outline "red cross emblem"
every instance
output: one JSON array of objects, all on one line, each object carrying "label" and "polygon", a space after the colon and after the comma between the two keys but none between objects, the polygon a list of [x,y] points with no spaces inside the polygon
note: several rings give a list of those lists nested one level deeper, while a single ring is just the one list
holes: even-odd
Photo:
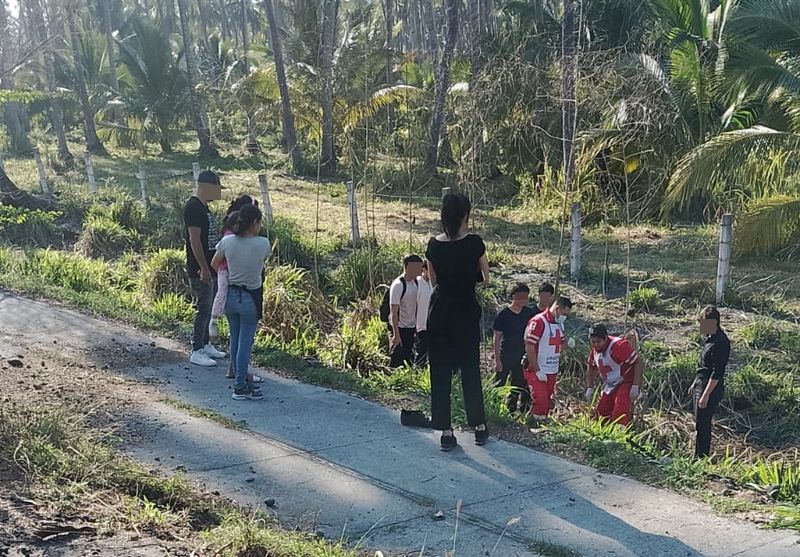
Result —
[{"label": "red cross emblem", "polygon": [[561,349],[562,343],[562,337],[560,327],[551,336],[549,340],[549,345],[554,346],[556,354],[559,354]]},{"label": "red cross emblem", "polygon": [[600,369],[601,375],[605,378],[609,373],[613,371],[613,368],[610,366],[608,366],[601,362]]}]

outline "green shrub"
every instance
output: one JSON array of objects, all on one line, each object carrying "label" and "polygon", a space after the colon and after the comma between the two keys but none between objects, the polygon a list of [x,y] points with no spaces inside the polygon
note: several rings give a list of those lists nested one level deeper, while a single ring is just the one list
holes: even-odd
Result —
[{"label": "green shrub", "polygon": [[272,258],[277,264],[292,264],[310,269],[314,262],[314,244],[313,237],[307,237],[296,223],[290,219],[278,216],[274,220],[272,226],[263,228],[261,233],[267,236],[274,247]]},{"label": "green shrub", "polygon": [[56,236],[55,220],[59,215],[58,213],[24,209],[0,203],[0,239],[13,244],[25,246],[46,247],[52,243]]},{"label": "green shrub", "polygon": [[778,346],[781,339],[781,330],[774,322],[767,320],[755,320],[739,330],[739,335],[742,339],[750,348],[757,349],[772,349]]},{"label": "green shrub", "polygon": [[86,258],[79,255],[46,249],[47,250],[37,250],[29,254],[20,264],[22,274],[29,277],[42,279],[52,284],[78,292],[104,292],[109,290],[109,278],[106,267],[102,261]]},{"label": "green shrub", "polygon": [[95,214],[90,214],[85,221],[76,246],[76,251],[86,257],[96,258],[115,259],[127,251],[138,248],[139,242],[138,232],[127,229],[108,217]]},{"label": "green shrub", "polygon": [[139,292],[150,300],[156,300],[170,293],[175,293],[188,299],[191,295],[191,290],[185,268],[186,262],[185,253],[179,250],[163,249],[148,256],[142,263],[139,273]]},{"label": "green shrub", "polygon": [[660,307],[660,294],[657,288],[640,286],[637,289],[629,293],[627,297],[630,312],[635,313],[646,311],[654,311]]},{"label": "green shrub", "polygon": [[687,392],[696,377],[697,361],[697,354],[689,352],[676,354],[669,352],[665,353],[660,349],[654,350],[646,346],[641,353],[645,359],[644,383],[648,406],[657,408],[680,407],[688,398]]},{"label": "green shrub", "polygon": [[775,373],[765,369],[760,361],[756,361],[745,366],[729,376],[726,380],[727,395],[733,402],[734,408],[745,409],[762,405],[770,401],[778,392],[782,386],[792,386],[792,380],[791,375],[783,373]]},{"label": "green shrub", "polygon": [[[339,332],[328,336],[323,353],[323,358],[333,366],[343,369],[354,371],[362,377],[380,376],[388,373],[388,339],[386,323],[381,322],[374,308],[365,302],[354,308],[352,312],[343,320]],[[398,385],[382,385],[391,390],[397,389]]]},{"label": "green shrub", "polygon": [[379,246],[371,242],[366,242],[363,246],[352,251],[333,272],[331,279],[334,291],[341,299],[353,301],[362,300],[376,292],[381,285],[388,286],[402,271],[402,259],[405,252],[398,244]]},{"label": "green shrub", "polygon": [[151,311],[158,320],[170,323],[184,323],[191,322],[194,315],[194,311],[191,303],[185,298],[173,292],[169,292],[160,297],[152,303]]},{"label": "green shrub", "polygon": [[122,196],[114,201],[108,209],[108,214],[111,219],[127,230],[143,233],[146,231],[147,221],[147,216],[140,202],[128,196]]},{"label": "green shrub", "polygon": [[[332,329],[336,320],[335,308],[328,302],[323,293],[319,290],[306,270],[291,266],[281,265],[267,268],[264,284],[264,295],[263,316],[260,333],[268,344],[297,355],[314,355],[317,347],[317,341],[321,334]],[[298,349],[302,349],[304,353],[299,353]]]}]

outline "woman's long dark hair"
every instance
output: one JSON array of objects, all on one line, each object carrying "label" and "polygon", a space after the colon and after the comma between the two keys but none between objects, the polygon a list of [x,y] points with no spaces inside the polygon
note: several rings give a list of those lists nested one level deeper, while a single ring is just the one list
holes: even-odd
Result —
[{"label": "woman's long dark hair", "polygon": [[235,215],[235,220],[231,228],[232,231],[238,236],[244,235],[252,226],[253,224],[262,220],[262,212],[254,205],[250,204],[245,206],[231,214],[230,218]]},{"label": "woman's long dark hair", "polygon": [[461,226],[465,218],[470,214],[471,208],[471,204],[466,195],[459,193],[449,193],[442,199],[441,218],[444,233],[451,239],[456,238],[460,231]]},{"label": "woman's long dark hair", "polygon": [[236,213],[245,206],[252,205],[258,207],[257,201],[249,195],[242,195],[233,201],[226,212],[226,216],[223,222],[223,230],[232,230],[237,221],[238,215],[234,214]]}]

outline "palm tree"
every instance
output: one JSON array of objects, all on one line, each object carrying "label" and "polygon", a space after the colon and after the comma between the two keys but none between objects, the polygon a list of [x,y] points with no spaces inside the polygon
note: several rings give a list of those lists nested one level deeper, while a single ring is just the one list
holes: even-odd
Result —
[{"label": "palm tree", "polygon": [[108,2],[103,0],[98,0],[101,13],[100,23],[106,39],[106,55],[108,59],[109,69],[109,83],[113,92],[119,93],[119,86],[117,74],[117,61],[111,14]]},{"label": "palm tree", "polygon": [[119,110],[129,117],[129,126],[110,126],[115,133],[139,134],[141,143],[147,129],[155,129],[163,154],[172,152],[170,133],[176,120],[184,114],[187,102],[187,80],[179,65],[179,61],[173,53],[170,43],[158,28],[139,18],[133,18],[130,24],[132,32],[126,32],[124,39],[119,42],[120,58],[125,71],[120,77],[121,99],[111,107]]},{"label": "palm tree", "polygon": [[727,209],[740,208],[736,240],[739,251],[770,252],[787,244],[800,224],[800,133],[800,5],[796,0],[742,0],[729,14],[727,59],[723,81],[731,107],[726,113],[726,119],[736,123],[736,118],[729,116],[742,108],[735,102],[743,98],[761,114],[762,121],[770,121],[772,127],[757,125],[725,132],[697,147],[684,156],[673,173],[665,201],[665,213],[674,208],[687,208],[698,202],[710,202]]},{"label": "palm tree", "polygon": [[[53,64],[53,53],[51,43],[47,43],[42,55],[42,63],[45,76],[47,91],[51,94],[50,101],[50,118],[57,137],[58,147],[58,157],[62,165],[66,168],[74,168],[74,158],[70,152],[68,147],[63,116],[63,111],[60,97],[56,93],[56,82]],[[43,14],[46,4],[42,4],[39,0],[26,0],[24,4],[26,15],[30,20],[32,29],[38,43],[43,45],[52,32],[48,27]]]},{"label": "palm tree", "polygon": [[[74,65],[74,79],[83,114],[86,145],[88,151],[95,154],[106,154],[106,151],[98,137],[95,122],[95,112],[89,100],[85,75],[86,69],[83,60],[77,27],[75,22],[76,16],[67,18]],[[73,13],[81,10],[80,2],[76,2],[71,5]]]},{"label": "palm tree", "polygon": [[428,130],[428,143],[424,167],[427,172],[434,172],[437,166],[439,153],[439,144],[445,120],[445,106],[447,91],[449,87],[451,64],[459,32],[459,8],[460,0],[446,0],[445,5],[446,9],[447,31],[444,48],[440,61],[436,67],[435,76],[436,80],[433,109]]},{"label": "palm tree", "polygon": [[[5,102],[3,109],[3,116],[9,138],[9,150],[15,153],[30,152],[31,146],[27,136],[30,126],[26,113],[22,104],[17,102]],[[10,24],[5,0],[0,0],[0,32],[6,40],[0,41],[0,70],[3,76],[0,80],[0,88],[9,91],[14,89],[14,76],[8,65],[12,64],[14,34]]]},{"label": "palm tree", "polygon": [[282,110],[282,128],[286,149],[292,159],[292,166],[295,173],[302,172],[302,153],[297,141],[294,119],[291,106],[282,49],[282,43],[272,0],[263,0],[270,32],[270,44],[273,54],[276,72],[276,76],[280,93]]},{"label": "palm tree", "polygon": [[[192,117],[197,133],[200,146],[199,151],[199,156],[205,158],[219,157],[219,152],[213,144],[208,127],[208,121],[204,96],[197,88],[199,84],[200,76],[196,60],[190,26],[187,0],[177,0],[180,17],[184,51],[187,67],[187,82],[191,104]],[[168,4],[172,5],[172,0],[168,0]]]},{"label": "palm tree", "polygon": [[322,38],[320,51],[320,67],[322,122],[322,128],[320,160],[321,167],[328,173],[334,173],[336,169],[336,156],[334,142],[333,102],[334,90],[334,79],[333,64],[338,6],[338,0],[323,0]]},{"label": "palm tree", "polygon": [[578,7],[574,0],[563,0],[561,76],[562,134],[564,191],[569,194],[573,175],[575,170],[574,143],[577,102],[576,88],[577,74],[577,38],[578,26],[577,17]]}]

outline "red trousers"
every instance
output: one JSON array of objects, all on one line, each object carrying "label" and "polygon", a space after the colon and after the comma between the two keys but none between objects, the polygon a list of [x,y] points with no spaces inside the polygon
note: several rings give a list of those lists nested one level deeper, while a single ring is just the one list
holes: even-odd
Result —
[{"label": "red trousers", "polygon": [[557,381],[557,374],[548,374],[546,382],[540,381],[533,372],[526,370],[525,376],[530,388],[532,401],[531,410],[531,414],[535,416],[548,416],[552,408],[554,408],[554,399]]},{"label": "red trousers", "polygon": [[624,426],[630,424],[632,413],[632,405],[630,395],[632,383],[623,383],[616,388],[609,394],[602,393],[594,414]]}]

